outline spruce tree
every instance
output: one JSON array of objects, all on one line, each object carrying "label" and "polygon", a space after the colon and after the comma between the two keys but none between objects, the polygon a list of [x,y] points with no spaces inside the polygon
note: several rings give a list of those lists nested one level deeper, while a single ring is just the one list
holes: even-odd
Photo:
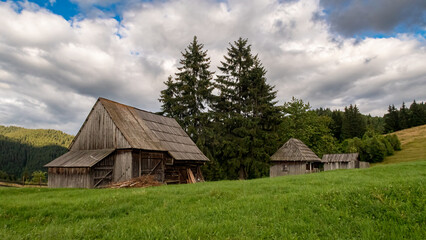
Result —
[{"label": "spruce tree", "polygon": [[401,107],[399,111],[399,125],[401,130],[404,129],[409,128],[409,111],[405,105],[405,102],[403,102]]},{"label": "spruce tree", "polygon": [[163,103],[161,109],[162,109],[161,114],[166,116],[178,119],[180,118],[178,115],[178,105],[176,100],[177,96],[177,85],[173,80],[172,76],[169,76],[167,81],[163,83],[166,85],[166,89],[162,90],[161,92],[159,101]]},{"label": "spruce tree", "polygon": [[278,109],[275,105],[276,92],[273,89],[266,81],[266,71],[260,62],[257,55],[253,55],[247,39],[240,38],[229,46],[227,54],[219,67],[221,74],[217,76],[215,88],[219,91],[213,99],[211,107],[216,123],[216,128],[221,140],[216,148],[216,158],[221,160],[221,164],[226,173],[226,178],[233,179],[239,178],[241,179],[258,177],[267,175],[269,168],[269,157],[276,149],[276,141],[277,137],[276,128],[280,120]]},{"label": "spruce tree", "polygon": [[170,78],[165,83],[166,89],[161,92],[160,101],[162,104],[162,111],[165,115],[173,117],[177,120],[194,141],[196,143],[207,122],[207,108],[210,100],[213,87],[212,82],[212,78],[213,72],[209,71],[210,65],[210,59],[207,55],[207,51],[203,49],[203,44],[198,43],[197,37],[195,35],[193,40],[186,49],[182,53],[182,58],[179,63],[178,71],[175,75],[175,79]]},{"label": "spruce tree", "polygon": [[426,114],[425,113],[422,105],[416,103],[415,99],[412,104],[410,106],[410,116],[409,123],[410,121],[410,126],[413,127],[421,125],[425,123]]},{"label": "spruce tree", "polygon": [[342,131],[343,113],[339,110],[334,110],[331,115],[332,121],[330,128],[332,132],[334,137],[338,140],[342,140]]},{"label": "spruce tree", "polygon": [[399,121],[399,115],[398,111],[395,107],[394,105],[389,105],[388,109],[388,113],[384,115],[385,123],[385,130],[387,133],[396,131],[400,130]]},{"label": "spruce tree", "polygon": [[353,107],[352,104],[348,107],[350,108],[346,107],[343,115],[342,128],[342,135],[343,139],[351,138],[355,137],[362,138],[366,130],[366,124],[364,118],[360,112],[359,111],[356,105],[354,106]]}]

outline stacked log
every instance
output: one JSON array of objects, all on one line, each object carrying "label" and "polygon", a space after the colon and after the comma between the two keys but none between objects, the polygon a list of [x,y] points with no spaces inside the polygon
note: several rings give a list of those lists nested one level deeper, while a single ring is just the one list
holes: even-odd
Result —
[{"label": "stacked log", "polygon": [[163,185],[162,183],[155,180],[153,175],[143,175],[143,176],[131,179],[127,181],[119,182],[109,185],[109,188],[141,188],[145,187],[158,186]]}]

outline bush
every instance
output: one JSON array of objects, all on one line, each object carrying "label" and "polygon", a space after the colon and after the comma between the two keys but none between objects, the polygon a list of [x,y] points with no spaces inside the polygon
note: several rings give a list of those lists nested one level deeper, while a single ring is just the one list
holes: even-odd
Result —
[{"label": "bush", "polygon": [[385,144],[382,143],[376,135],[375,137],[369,138],[365,140],[364,149],[364,151],[360,153],[361,157],[361,160],[373,163],[384,161],[383,160],[386,155],[386,151],[387,152]]},{"label": "bush", "polygon": [[391,135],[386,135],[385,138],[392,146],[395,151],[397,151],[401,150],[401,143],[398,138],[397,135],[393,134],[389,134]]},{"label": "bush", "polygon": [[356,152],[360,153],[362,150],[364,146],[364,144],[362,140],[356,137],[355,138],[349,139],[345,139],[342,143],[341,147],[343,152],[346,153],[356,153]]},{"label": "bush", "polygon": [[390,142],[389,143],[388,139],[382,136],[378,136],[378,137],[380,140],[385,146],[386,152],[386,156],[390,156],[394,154],[394,149]]},{"label": "bush", "polygon": [[46,172],[40,171],[36,171],[32,173],[32,176],[31,183],[35,184],[44,183],[46,182]]}]

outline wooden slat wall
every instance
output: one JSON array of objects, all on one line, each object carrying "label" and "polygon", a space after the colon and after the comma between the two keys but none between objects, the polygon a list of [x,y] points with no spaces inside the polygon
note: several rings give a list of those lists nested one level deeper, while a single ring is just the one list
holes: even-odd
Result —
[{"label": "wooden slat wall", "polygon": [[359,163],[359,168],[369,168],[370,167],[370,163],[369,162],[361,161]]},{"label": "wooden slat wall", "polygon": [[49,168],[48,181],[48,187],[53,188],[93,188],[93,178],[89,168]]},{"label": "wooden slat wall", "polygon": [[115,154],[112,154],[104,159],[98,163],[91,169],[93,173],[93,179],[94,184],[101,180],[103,178],[103,179],[97,187],[101,187],[111,184],[113,179],[112,179],[114,172],[113,172],[106,177],[104,179],[103,177],[109,173],[109,172],[114,170],[114,166]]},{"label": "wooden slat wall", "polygon": [[336,162],[324,163],[324,171],[334,170],[339,169],[350,169],[359,168],[359,161],[352,161],[350,162]]},{"label": "wooden slat wall", "polygon": [[90,150],[97,149],[120,148],[130,148],[129,144],[120,131],[116,126],[100,102],[95,105],[93,110],[74,141],[71,150]]},{"label": "wooden slat wall", "polygon": [[130,150],[117,150],[116,153],[115,157],[115,161],[113,177],[113,182],[117,182],[126,181],[132,178],[132,151]]},{"label": "wooden slat wall", "polygon": [[[275,162],[273,163],[275,164],[270,167],[270,177],[274,177],[288,175],[292,175],[305,174],[306,172],[306,162]],[[286,167],[287,171],[284,171],[284,165],[288,166]]]}]

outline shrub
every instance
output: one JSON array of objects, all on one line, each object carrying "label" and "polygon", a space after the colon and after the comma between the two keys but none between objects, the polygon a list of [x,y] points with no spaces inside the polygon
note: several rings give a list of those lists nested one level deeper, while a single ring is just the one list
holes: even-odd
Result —
[{"label": "shrub", "polygon": [[397,135],[393,134],[388,134],[390,135],[386,135],[385,138],[392,146],[395,151],[397,151],[401,150],[401,142],[399,140]]},{"label": "shrub", "polygon": [[393,147],[387,138],[382,136],[378,136],[378,137],[380,140],[385,146],[386,152],[386,156],[390,156],[394,154],[394,149]]},{"label": "shrub", "polygon": [[387,152],[385,144],[384,144],[379,140],[377,136],[374,137],[370,138],[369,138],[365,140],[364,149],[364,151],[360,153],[361,157],[361,160],[366,161],[371,163],[382,162]]}]

